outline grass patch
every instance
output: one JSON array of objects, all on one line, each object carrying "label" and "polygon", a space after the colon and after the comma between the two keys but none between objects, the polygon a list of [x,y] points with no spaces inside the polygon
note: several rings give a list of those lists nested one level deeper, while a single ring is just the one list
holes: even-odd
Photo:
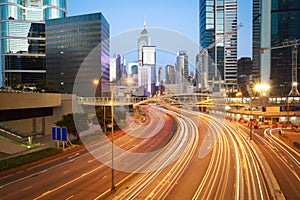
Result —
[{"label": "grass patch", "polygon": [[2,171],[6,170],[26,164],[32,162],[45,158],[49,156],[55,155],[61,153],[61,151],[60,149],[52,148],[48,148],[46,149],[45,149],[27,154],[22,155],[4,160],[1,160],[0,163],[0,171]]}]

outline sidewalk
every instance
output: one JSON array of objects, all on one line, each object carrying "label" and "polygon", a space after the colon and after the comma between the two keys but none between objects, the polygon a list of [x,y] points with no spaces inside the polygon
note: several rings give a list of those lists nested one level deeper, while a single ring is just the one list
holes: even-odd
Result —
[{"label": "sidewalk", "polygon": [[37,138],[33,139],[33,144],[37,145],[31,148],[27,148],[23,147],[18,144],[13,144],[15,143],[5,141],[5,139],[0,139],[0,144],[1,146],[0,151],[4,153],[0,159],[0,160],[4,160],[21,155],[27,154],[33,152],[48,148],[55,148],[58,146],[57,145],[56,141],[52,141],[52,139],[50,135],[48,136],[44,136]]}]

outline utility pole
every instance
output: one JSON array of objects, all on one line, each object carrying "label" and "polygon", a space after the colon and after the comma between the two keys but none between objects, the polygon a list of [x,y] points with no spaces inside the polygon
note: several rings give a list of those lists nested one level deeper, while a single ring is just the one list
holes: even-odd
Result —
[{"label": "utility pole", "polygon": [[252,115],[253,114],[252,111],[252,96],[250,96],[250,140],[252,140],[252,124],[253,120]]},{"label": "utility pole", "polygon": [[112,86],[111,89],[111,121],[112,119],[111,126],[111,138],[112,146],[111,144],[112,150],[111,148],[112,154],[112,171],[111,176],[112,174],[111,180],[112,178],[111,182],[112,182],[111,190],[112,194],[114,192],[116,188],[115,189],[114,178],[114,83],[112,83],[111,86]]}]

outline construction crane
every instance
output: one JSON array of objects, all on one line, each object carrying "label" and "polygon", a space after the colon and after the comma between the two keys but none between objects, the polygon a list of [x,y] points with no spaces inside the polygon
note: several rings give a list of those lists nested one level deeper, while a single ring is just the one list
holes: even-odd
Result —
[{"label": "construction crane", "polygon": [[[205,69],[204,71],[208,72],[208,61],[209,53],[208,53],[210,49],[214,47],[220,42],[224,39],[224,37],[220,37],[212,43],[207,47],[201,50],[199,54],[198,53],[198,58],[199,58],[204,55],[205,59],[204,58],[205,63],[204,65]],[[204,85],[206,88],[208,85],[207,81],[208,79],[207,74],[203,74],[204,78],[203,78],[205,82]],[[241,23],[240,22],[237,26],[236,31],[243,27],[243,24]],[[215,76],[217,76],[217,72],[218,72],[216,65],[217,67],[217,60],[215,63]],[[226,34],[231,34],[234,32],[226,32]]]},{"label": "construction crane", "polygon": [[290,93],[289,91],[289,96],[298,96],[299,94],[299,92],[297,88],[298,83],[297,80],[297,58],[298,50],[297,48],[300,43],[300,39],[297,39],[295,40],[284,42],[283,43],[281,46],[270,47],[266,47],[260,48],[260,53],[263,54],[265,50],[270,50],[279,49],[283,48],[292,47],[292,87]]}]

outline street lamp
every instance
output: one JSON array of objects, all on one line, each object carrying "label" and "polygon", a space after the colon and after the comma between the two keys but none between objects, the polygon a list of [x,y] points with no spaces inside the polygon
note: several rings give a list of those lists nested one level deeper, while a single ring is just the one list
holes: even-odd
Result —
[{"label": "street lamp", "polygon": [[254,86],[254,90],[257,92],[259,92],[260,96],[266,96],[268,91],[270,90],[270,85],[268,84],[258,84]]},{"label": "street lamp", "polygon": [[[269,93],[270,88],[271,88],[269,84],[256,84],[254,87],[254,91],[259,93],[259,96],[267,96],[268,91]],[[252,106],[253,108],[252,101],[252,97],[250,94],[250,140],[252,140],[252,122],[254,118],[254,116],[251,120],[251,116],[253,115],[253,111],[251,110],[253,110]]]},{"label": "street lamp", "polygon": [[[93,82],[93,84],[98,86],[99,83],[106,83],[111,84],[111,103],[110,101],[111,109],[111,144],[112,144],[111,147],[112,156],[111,158],[112,162],[111,167],[112,171],[111,172],[111,184],[112,182],[111,188],[111,192],[114,192],[116,188],[115,189],[114,176],[114,86],[115,82],[103,81],[96,79],[94,79]],[[105,105],[104,108],[104,126],[106,126],[105,124]],[[105,128],[105,133],[106,131],[106,127]]]}]

